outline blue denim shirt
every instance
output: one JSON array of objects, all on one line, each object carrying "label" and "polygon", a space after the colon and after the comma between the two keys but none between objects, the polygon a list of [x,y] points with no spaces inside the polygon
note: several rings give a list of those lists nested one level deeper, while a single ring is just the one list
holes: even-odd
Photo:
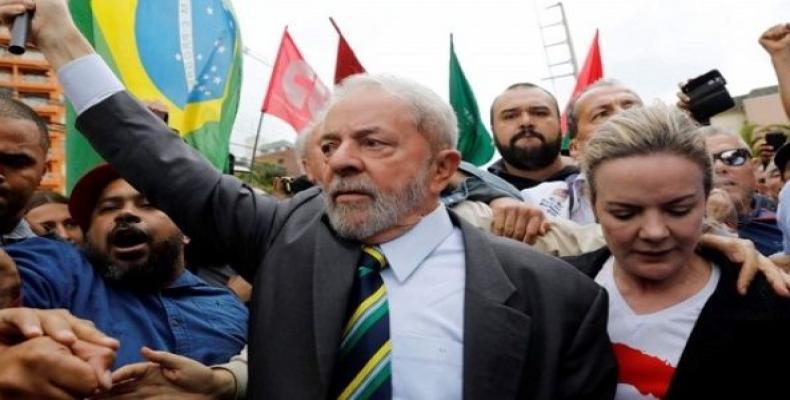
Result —
[{"label": "blue denim shirt", "polygon": [[753,211],[747,215],[739,216],[738,227],[737,229],[739,237],[751,240],[759,252],[767,257],[783,250],[783,242],[782,233],[777,225],[777,221],[775,211],[777,206],[774,202],[763,196],[755,194],[753,200]]},{"label": "blue denim shirt", "polygon": [[83,254],[69,244],[44,238],[31,238],[6,247],[6,251],[16,261],[22,280],[22,299],[25,306],[37,308],[65,308],[78,317],[93,321],[101,331],[119,340],[121,344],[113,368],[141,361],[140,348],[144,345],[156,350],[163,350],[188,357],[208,365],[226,362],[246,344],[248,311],[229,290],[210,286],[188,271],[183,272],[170,286],[157,292],[140,293],[109,283],[97,273]]}]

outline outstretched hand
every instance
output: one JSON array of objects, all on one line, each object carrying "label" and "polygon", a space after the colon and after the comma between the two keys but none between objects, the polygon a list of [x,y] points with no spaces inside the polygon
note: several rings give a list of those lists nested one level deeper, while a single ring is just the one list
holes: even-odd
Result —
[{"label": "outstretched hand", "polygon": [[142,354],[149,361],[128,365],[120,368],[112,374],[113,386],[111,390],[93,397],[96,399],[211,399],[232,399],[235,392],[235,379],[228,371],[221,369],[213,369],[189,358],[162,351],[155,351],[143,346]]},{"label": "outstretched hand", "polygon": [[751,241],[744,239],[724,237],[712,234],[704,234],[700,241],[700,246],[717,250],[726,256],[733,264],[740,265],[740,270],[737,282],[737,290],[742,295],[746,294],[749,286],[758,273],[762,273],[777,295],[784,297],[790,297],[790,275],[776,265],[769,259],[758,252]]},{"label": "outstretched hand", "polygon": [[92,394],[101,386],[91,365],[73,354],[68,347],[61,344],[48,337],[41,336],[0,350],[0,399],[78,399]]},{"label": "outstretched hand", "polygon": [[92,322],[77,318],[65,310],[44,310],[28,308],[12,308],[0,310],[0,347],[10,345],[26,339],[47,336],[64,345],[69,346],[81,341],[104,347],[113,350],[117,350],[119,346],[118,341],[105,335],[94,326]]}]

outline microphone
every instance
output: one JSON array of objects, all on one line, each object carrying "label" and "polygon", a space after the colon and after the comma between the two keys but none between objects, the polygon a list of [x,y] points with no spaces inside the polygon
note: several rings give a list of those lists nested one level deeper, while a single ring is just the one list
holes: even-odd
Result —
[{"label": "microphone", "polygon": [[26,12],[16,16],[14,19],[11,30],[11,40],[8,49],[9,52],[16,55],[24,54],[26,50],[25,45],[28,39],[30,18],[30,12]]}]

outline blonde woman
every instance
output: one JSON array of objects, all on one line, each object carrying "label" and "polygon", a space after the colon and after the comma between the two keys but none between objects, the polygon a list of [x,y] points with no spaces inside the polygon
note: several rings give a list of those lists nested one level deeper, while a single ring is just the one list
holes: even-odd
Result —
[{"label": "blonde woman", "polygon": [[702,254],[695,251],[702,234],[707,199],[712,187],[711,159],[693,121],[675,109],[659,104],[654,106],[628,110],[607,122],[587,145],[583,168],[587,175],[596,216],[601,225],[607,246],[599,250],[568,260],[605,287],[609,294],[609,313],[608,330],[618,359],[619,371],[616,399],[681,398],[786,398],[783,369],[770,367],[765,358],[785,360],[790,354],[786,341],[790,334],[790,301],[776,296],[763,278],[759,277],[744,297],[736,291],[737,271],[723,255],[713,252]]}]

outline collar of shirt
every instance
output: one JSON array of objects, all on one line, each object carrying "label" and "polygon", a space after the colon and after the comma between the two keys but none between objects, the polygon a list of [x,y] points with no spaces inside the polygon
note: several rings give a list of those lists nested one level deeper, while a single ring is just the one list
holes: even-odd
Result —
[{"label": "collar of shirt", "polygon": [[14,229],[10,232],[2,236],[2,242],[5,243],[9,241],[13,242],[37,236],[32,230],[26,220],[23,217],[19,222]]},{"label": "collar of shirt", "polygon": [[171,284],[167,286],[166,290],[178,289],[191,287],[208,285],[205,282],[195,275],[188,270],[184,269],[183,273],[180,274]]},{"label": "collar of shirt", "polygon": [[380,247],[385,256],[394,275],[398,282],[402,283],[410,277],[421,263],[453,232],[453,225],[445,206],[440,203],[433,211],[424,217],[410,230],[405,234],[391,241],[381,244]]}]

